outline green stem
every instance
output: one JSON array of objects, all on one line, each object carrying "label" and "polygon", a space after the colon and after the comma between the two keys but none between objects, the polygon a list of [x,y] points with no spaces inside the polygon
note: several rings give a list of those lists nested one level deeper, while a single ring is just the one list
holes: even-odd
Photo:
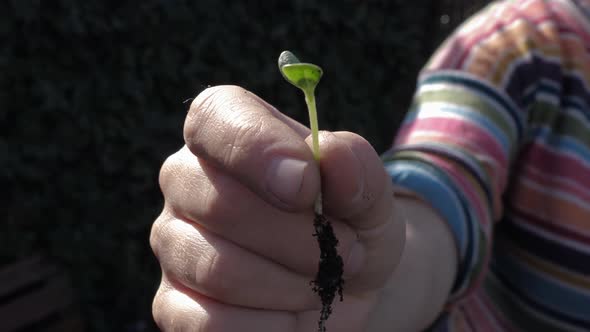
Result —
[{"label": "green stem", "polygon": [[306,104],[307,104],[309,114],[310,124],[312,136],[312,150],[314,158],[318,163],[320,162],[319,141],[318,133],[319,129],[318,124],[315,98],[314,90],[308,91],[304,91]]},{"label": "green stem", "polygon": [[[313,88],[311,89],[304,89],[305,100],[308,108],[312,138],[312,151],[315,161],[320,165],[319,135],[318,134],[319,130],[314,90]],[[321,185],[320,186],[320,191],[314,205],[314,211],[319,215],[323,214],[322,202]]]}]

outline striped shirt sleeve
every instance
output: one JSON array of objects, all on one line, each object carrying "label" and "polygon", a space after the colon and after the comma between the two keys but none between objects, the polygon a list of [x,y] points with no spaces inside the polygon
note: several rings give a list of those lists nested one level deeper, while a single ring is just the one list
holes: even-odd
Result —
[{"label": "striped shirt sleeve", "polygon": [[477,287],[487,268],[492,238],[493,224],[502,216],[502,195],[506,188],[512,163],[526,137],[528,109],[532,100],[531,93],[538,83],[548,78],[554,81],[564,60],[550,2],[542,0],[502,1],[491,4],[458,28],[436,52],[421,72],[412,105],[399,130],[391,149],[383,156],[386,168],[395,184],[415,192],[434,207],[448,224],[455,238],[459,259],[458,276],[449,302],[457,302]]}]

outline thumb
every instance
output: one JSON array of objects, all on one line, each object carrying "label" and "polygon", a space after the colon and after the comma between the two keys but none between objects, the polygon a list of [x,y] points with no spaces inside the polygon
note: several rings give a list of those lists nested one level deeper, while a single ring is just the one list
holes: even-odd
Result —
[{"label": "thumb", "polygon": [[[357,233],[359,241],[357,248],[353,249],[348,261],[357,260],[350,264],[358,267],[357,272],[347,280],[347,291],[359,292],[376,289],[383,286],[399,262],[405,241],[405,223],[394,208],[393,187],[380,159],[373,147],[361,136],[348,132],[320,132],[320,149],[321,157],[320,166],[324,208],[324,213],[331,219],[346,223]],[[306,142],[311,146],[311,138],[307,137]]]}]

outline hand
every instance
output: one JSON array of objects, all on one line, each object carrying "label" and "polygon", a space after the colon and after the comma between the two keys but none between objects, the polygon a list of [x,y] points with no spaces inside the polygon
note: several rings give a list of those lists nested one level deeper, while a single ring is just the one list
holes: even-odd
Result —
[{"label": "hand", "polygon": [[152,228],[150,243],[163,271],[162,281],[153,303],[153,313],[158,326],[165,331],[279,331],[283,332],[316,331],[321,304],[310,285],[318,268],[319,249],[313,233],[313,203],[320,190],[320,172],[324,204],[324,213],[331,221],[339,241],[338,250],[345,263],[344,302],[334,301],[334,311],[327,323],[328,331],[363,331],[377,300],[379,290],[384,286],[400,259],[405,237],[404,222],[394,214],[391,182],[374,150],[366,140],[349,132],[320,133],[321,169],[315,164],[310,148],[311,142],[308,129],[282,114],[258,97],[240,87],[222,86],[207,89],[194,100],[185,123],[184,134],[186,146],[166,160],[160,172],[160,185],[165,198],[165,207]]}]

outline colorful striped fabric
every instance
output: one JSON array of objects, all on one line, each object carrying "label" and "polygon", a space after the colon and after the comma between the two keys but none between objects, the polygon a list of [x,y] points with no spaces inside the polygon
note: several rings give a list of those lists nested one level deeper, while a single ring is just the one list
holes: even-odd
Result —
[{"label": "colorful striped fabric", "polygon": [[455,237],[460,261],[458,275],[447,309],[432,329],[438,331],[590,331],[590,0],[524,0],[495,2],[466,22],[442,45],[421,73],[413,104],[398,133],[392,149],[382,157],[394,183],[414,191],[433,206],[448,223]]}]

